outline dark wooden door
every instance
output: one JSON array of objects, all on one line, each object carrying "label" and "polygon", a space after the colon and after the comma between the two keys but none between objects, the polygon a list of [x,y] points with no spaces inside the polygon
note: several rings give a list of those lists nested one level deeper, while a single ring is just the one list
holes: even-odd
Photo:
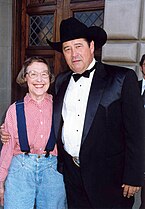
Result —
[{"label": "dark wooden door", "polygon": [[[104,0],[13,0],[13,44],[12,55],[13,53],[12,62],[12,101],[22,97],[25,93],[24,89],[22,89],[16,84],[15,80],[18,73],[21,68],[23,61],[28,57],[35,55],[40,55],[48,59],[51,67],[52,72],[56,75],[60,72],[65,70],[67,67],[62,54],[54,51],[47,45],[46,38],[50,39],[52,41],[59,41],[59,27],[61,20],[73,16],[86,24],[87,26],[96,25],[103,27]],[[100,58],[101,51],[96,53],[97,58]]]}]

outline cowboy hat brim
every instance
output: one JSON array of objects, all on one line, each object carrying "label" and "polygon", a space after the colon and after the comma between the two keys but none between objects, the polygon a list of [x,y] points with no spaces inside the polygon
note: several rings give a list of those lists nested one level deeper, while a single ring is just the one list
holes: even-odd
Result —
[{"label": "cowboy hat brim", "polygon": [[51,48],[57,51],[62,53],[62,43],[60,42],[51,42],[50,40],[46,39],[47,43],[49,44]]},{"label": "cowboy hat brim", "polygon": [[87,36],[90,41],[91,41],[93,40],[95,44],[95,48],[100,48],[106,43],[107,39],[107,35],[105,31],[101,28],[97,26],[92,26],[88,28],[88,36]]}]

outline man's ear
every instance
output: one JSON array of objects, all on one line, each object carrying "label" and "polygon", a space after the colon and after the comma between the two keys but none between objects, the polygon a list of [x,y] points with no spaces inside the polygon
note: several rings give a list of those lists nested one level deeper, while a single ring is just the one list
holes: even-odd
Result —
[{"label": "man's ear", "polygon": [[95,48],[93,39],[90,43],[90,47],[91,53],[94,53]]}]

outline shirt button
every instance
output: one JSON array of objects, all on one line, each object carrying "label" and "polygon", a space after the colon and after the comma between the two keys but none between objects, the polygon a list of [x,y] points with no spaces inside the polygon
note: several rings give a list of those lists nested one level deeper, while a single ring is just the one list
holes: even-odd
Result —
[{"label": "shirt button", "polygon": [[40,135],[41,138],[43,138],[43,135]]},{"label": "shirt button", "polygon": [[40,124],[42,125],[43,123],[41,120]]},{"label": "shirt button", "polygon": [[39,111],[42,112],[41,108]]}]

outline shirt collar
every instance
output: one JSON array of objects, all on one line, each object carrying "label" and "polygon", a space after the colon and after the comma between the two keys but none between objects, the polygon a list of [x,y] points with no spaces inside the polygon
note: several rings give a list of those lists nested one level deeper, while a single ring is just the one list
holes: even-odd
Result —
[{"label": "shirt collar", "polygon": [[96,61],[94,57],[92,61],[86,70],[90,70],[95,64]]},{"label": "shirt collar", "polygon": [[[31,97],[29,93],[27,93],[25,97],[25,102],[28,103],[32,101],[35,102]],[[52,101],[52,95],[47,93],[46,93],[43,101],[47,101],[45,100],[49,101],[47,100]]]}]

